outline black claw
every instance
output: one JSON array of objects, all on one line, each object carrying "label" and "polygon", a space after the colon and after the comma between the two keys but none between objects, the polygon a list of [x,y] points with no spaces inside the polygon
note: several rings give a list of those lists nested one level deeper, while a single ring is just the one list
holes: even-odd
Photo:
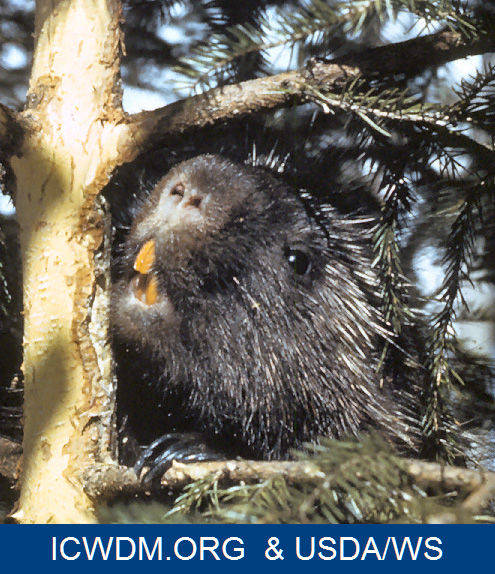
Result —
[{"label": "black claw", "polygon": [[192,433],[187,434],[181,433],[168,433],[154,441],[143,450],[139,458],[134,466],[134,470],[144,484],[151,485],[163,475],[170,467],[174,460],[182,462],[201,462],[211,460],[220,460],[224,458],[222,454],[212,449],[205,443],[200,435]]},{"label": "black claw", "polygon": [[[155,451],[158,451],[159,447],[178,439],[181,435],[174,433],[169,433],[160,437],[147,446],[142,452],[140,456],[134,465],[134,469],[138,477],[145,466],[146,466],[155,459]],[[160,454],[164,451],[160,449]]]}]

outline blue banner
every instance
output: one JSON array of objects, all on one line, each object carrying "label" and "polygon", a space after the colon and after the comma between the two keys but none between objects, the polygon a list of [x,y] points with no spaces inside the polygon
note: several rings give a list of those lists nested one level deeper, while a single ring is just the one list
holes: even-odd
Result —
[{"label": "blue banner", "polygon": [[0,553],[3,573],[48,567],[50,574],[58,571],[83,572],[107,572],[109,568],[121,571],[138,568],[151,571],[176,572],[199,572],[198,568],[214,568],[215,572],[252,572],[253,566],[278,572],[294,568],[315,572],[343,571],[348,572],[366,572],[371,568],[396,574],[399,567],[401,572],[444,572],[471,571],[482,567],[483,562],[492,570],[495,545],[495,526],[485,525],[304,525],[67,525],[43,526],[0,525]]}]

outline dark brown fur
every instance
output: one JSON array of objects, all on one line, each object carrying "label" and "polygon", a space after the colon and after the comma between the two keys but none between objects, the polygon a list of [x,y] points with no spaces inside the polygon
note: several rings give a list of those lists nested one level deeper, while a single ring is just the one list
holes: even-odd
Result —
[{"label": "dark brown fur", "polygon": [[[388,334],[377,310],[376,279],[372,271],[366,224],[340,215],[329,206],[316,206],[309,195],[295,190],[266,170],[237,164],[219,156],[203,155],[177,165],[157,183],[149,197],[142,202],[116,264],[117,276],[113,290],[113,325],[119,365],[120,402],[130,432],[143,444],[164,433],[198,432],[204,440],[228,455],[269,459],[288,457],[290,449],[323,436],[338,438],[358,435],[363,429],[377,428],[394,443],[414,450],[418,435],[418,409],[404,376],[378,370],[379,355]],[[158,280],[160,301],[148,307],[132,295],[133,263],[142,245],[152,238],[156,244],[156,259],[153,270]],[[174,192],[178,183],[184,197]]]}]

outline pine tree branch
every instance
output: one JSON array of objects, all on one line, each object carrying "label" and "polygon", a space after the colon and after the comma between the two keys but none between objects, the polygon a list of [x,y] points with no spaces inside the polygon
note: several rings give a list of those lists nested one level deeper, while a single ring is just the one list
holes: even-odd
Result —
[{"label": "pine tree branch", "polygon": [[457,121],[453,118],[440,112],[412,112],[405,110],[390,110],[353,102],[352,97],[348,101],[333,94],[328,95],[313,89],[309,87],[308,92],[313,95],[313,101],[321,104],[326,111],[329,107],[357,114],[367,123],[382,134],[388,137],[391,135],[387,130],[370,120],[369,116],[372,116],[378,120],[382,119],[401,124],[408,124],[423,128],[436,134],[444,144],[450,147],[468,150],[474,154],[488,167],[492,167],[495,160],[495,149],[483,142],[475,140],[460,129],[453,129],[449,127]]},{"label": "pine tree branch", "polygon": [[495,474],[493,473],[486,475],[485,481],[472,491],[470,495],[465,500],[462,505],[463,509],[469,512],[474,513],[478,512],[486,506],[491,500],[495,499]]},{"label": "pine tree branch", "polygon": [[181,100],[159,109],[130,116],[121,137],[120,152],[122,162],[130,161],[139,153],[156,146],[174,136],[223,121],[256,112],[270,110],[308,101],[308,86],[338,94],[343,92],[352,80],[362,76],[381,77],[390,75],[404,77],[413,76],[426,68],[439,66],[459,58],[495,50],[495,38],[482,34],[475,38],[469,38],[459,32],[449,29],[403,42],[368,49],[328,62],[323,61],[311,62],[306,68],[210,90],[205,93]]},{"label": "pine tree branch", "polygon": [[[204,479],[208,476],[214,474],[219,482],[228,483],[261,481],[276,476],[281,476],[292,482],[316,482],[325,477],[316,464],[306,461],[281,462],[277,461],[270,462],[262,461],[234,460],[187,464],[174,462],[169,470],[164,473],[161,483],[164,488],[180,489],[193,482]],[[495,473],[468,469],[418,460],[404,459],[404,469],[416,485],[424,489],[441,488],[448,490],[460,490],[472,493],[465,501],[465,506],[474,512],[476,500],[483,502],[495,494]],[[474,498],[476,493],[486,493],[486,496]]]},{"label": "pine tree branch", "polygon": [[495,50],[495,38],[487,33],[474,37],[468,37],[460,32],[448,28],[438,32],[418,37],[405,41],[367,49],[335,59],[332,63],[359,67],[362,74],[366,76],[378,73],[382,76],[400,74],[406,77],[412,77],[428,68],[441,66],[449,62],[469,56],[489,52]]},{"label": "pine tree branch", "polygon": [[292,482],[310,482],[319,481],[325,477],[321,470],[314,463],[306,461],[263,461],[241,460],[230,460],[228,461],[215,461],[195,464],[191,465],[178,462],[173,463],[170,469],[165,472],[161,481],[162,486],[167,488],[180,489],[192,482],[204,479],[209,476],[214,475],[219,482],[224,483],[251,482],[265,480],[277,476],[282,477]]},{"label": "pine tree branch", "polygon": [[209,37],[207,41],[192,47],[187,57],[181,59],[176,70],[186,78],[185,84],[196,90],[209,88],[231,82],[240,62],[253,55],[263,58],[266,51],[281,46],[293,48],[297,45],[306,47],[312,46],[317,50],[330,49],[334,43],[338,46],[344,36],[358,36],[369,22],[378,21],[383,25],[388,21],[396,22],[399,13],[414,14],[420,18],[425,28],[443,21],[452,30],[474,37],[483,33],[483,24],[466,5],[461,5],[455,0],[443,0],[437,3],[415,0],[362,0],[358,2],[326,2],[322,0],[307,0],[299,4],[297,10],[292,10],[283,5],[271,12],[260,15],[257,27],[249,23],[237,24]]},{"label": "pine tree branch", "polygon": [[[293,483],[312,483],[319,482],[326,477],[315,463],[308,461],[272,461],[229,460],[197,463],[186,463],[174,462],[169,470],[164,473],[161,482],[163,490],[181,490],[187,485],[214,475],[216,480],[223,484],[259,482],[274,477],[282,477]],[[495,497],[495,473],[481,470],[474,470],[411,459],[403,459],[404,469],[414,484],[424,489],[442,489],[446,491],[461,491],[469,494],[463,503],[464,510],[475,513]],[[88,495],[93,499],[107,500],[122,494],[130,495],[147,492],[147,487],[141,483],[132,469],[116,465],[98,464],[86,469],[81,477]],[[19,444],[0,437],[0,475],[11,481],[15,480],[21,454],[21,448]]]}]

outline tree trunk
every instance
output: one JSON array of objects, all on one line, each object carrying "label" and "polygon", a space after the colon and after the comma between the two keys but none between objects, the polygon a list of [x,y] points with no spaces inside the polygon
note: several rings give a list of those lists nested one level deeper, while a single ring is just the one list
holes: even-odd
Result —
[{"label": "tree trunk", "polygon": [[14,517],[21,522],[90,522],[94,520],[93,503],[84,492],[79,472],[94,462],[112,462],[114,453],[111,419],[114,411],[113,402],[111,355],[109,347],[108,314],[109,258],[107,215],[99,192],[107,182],[117,149],[118,125],[122,118],[119,76],[121,34],[120,29],[121,7],[117,0],[38,0],[36,7],[35,36],[36,45],[26,110],[23,114],[25,135],[21,151],[11,162],[16,179],[16,205],[19,222],[24,284],[24,381],[25,385],[23,463],[20,499]]}]

